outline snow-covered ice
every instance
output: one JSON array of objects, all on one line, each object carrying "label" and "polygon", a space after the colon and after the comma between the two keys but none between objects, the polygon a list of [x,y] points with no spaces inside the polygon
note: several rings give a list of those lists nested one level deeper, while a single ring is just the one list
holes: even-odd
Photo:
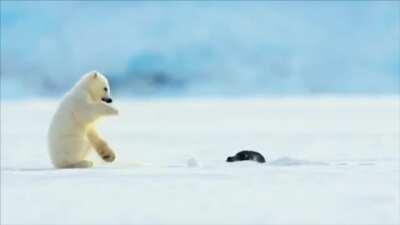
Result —
[{"label": "snow-covered ice", "polygon": [[[117,100],[115,104],[120,110],[120,117],[104,119],[99,126],[100,131],[115,150],[118,158],[116,162],[111,164],[104,163],[94,154],[90,156],[96,163],[95,168],[87,169],[54,170],[50,164],[46,146],[46,134],[51,116],[57,106],[55,100],[1,101],[1,224],[400,224],[400,169],[399,165],[400,133],[400,103],[398,97],[382,97],[372,98],[317,97],[311,98],[283,98],[219,100],[184,99],[178,100]],[[267,164],[248,162],[226,163],[225,158],[243,149],[253,149],[266,156]]]}]

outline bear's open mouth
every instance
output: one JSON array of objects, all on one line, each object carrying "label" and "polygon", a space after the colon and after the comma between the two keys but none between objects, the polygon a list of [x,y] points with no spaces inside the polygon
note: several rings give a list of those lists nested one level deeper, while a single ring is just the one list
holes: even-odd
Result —
[{"label": "bear's open mouth", "polygon": [[102,98],[101,99],[101,100],[107,103],[111,103],[113,101],[111,100],[113,99],[104,97]]}]

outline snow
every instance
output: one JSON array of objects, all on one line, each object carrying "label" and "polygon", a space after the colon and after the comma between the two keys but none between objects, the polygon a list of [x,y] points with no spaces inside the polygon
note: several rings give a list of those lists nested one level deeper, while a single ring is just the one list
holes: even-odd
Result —
[{"label": "snow", "polygon": [[[1,101],[1,224],[400,224],[400,196],[399,190],[400,108],[399,97],[374,98],[363,97],[277,98],[231,99],[212,99],[115,100],[121,114],[116,118],[107,118],[99,124],[100,132],[115,150],[118,157],[116,163],[105,164],[94,154],[90,156],[97,165],[90,169],[54,170],[49,162],[46,146],[46,131],[57,102],[52,100]],[[225,158],[243,149],[257,150],[266,157],[267,163],[263,164],[252,162],[225,163]]]}]

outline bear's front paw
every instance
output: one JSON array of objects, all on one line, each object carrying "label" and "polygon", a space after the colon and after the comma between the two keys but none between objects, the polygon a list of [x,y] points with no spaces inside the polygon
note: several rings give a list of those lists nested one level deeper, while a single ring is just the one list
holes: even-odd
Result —
[{"label": "bear's front paw", "polygon": [[116,157],[114,153],[111,151],[108,152],[102,156],[102,159],[107,162],[112,162],[114,161]]},{"label": "bear's front paw", "polygon": [[116,109],[115,108],[113,114],[115,115],[119,115],[119,111]]},{"label": "bear's front paw", "polygon": [[108,106],[108,113],[111,115],[118,115],[119,113],[118,109],[117,109],[110,105],[106,105]]}]

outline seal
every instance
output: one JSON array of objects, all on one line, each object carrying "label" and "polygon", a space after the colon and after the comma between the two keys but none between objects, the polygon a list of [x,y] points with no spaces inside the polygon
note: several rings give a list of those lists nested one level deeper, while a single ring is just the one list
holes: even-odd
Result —
[{"label": "seal", "polygon": [[248,150],[245,150],[238,152],[236,155],[228,157],[226,160],[226,162],[233,162],[238,161],[251,160],[256,161],[260,163],[264,163],[266,162],[265,159],[262,154],[259,153],[255,151]]}]

